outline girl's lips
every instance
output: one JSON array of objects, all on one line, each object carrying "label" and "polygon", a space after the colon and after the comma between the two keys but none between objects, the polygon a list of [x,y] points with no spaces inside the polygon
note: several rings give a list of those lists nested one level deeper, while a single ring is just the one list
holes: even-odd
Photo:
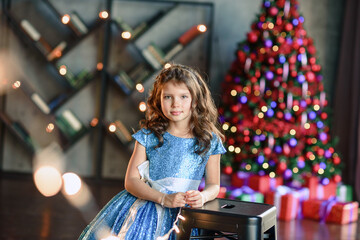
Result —
[{"label": "girl's lips", "polygon": [[172,111],[171,114],[176,116],[181,114],[181,111]]}]

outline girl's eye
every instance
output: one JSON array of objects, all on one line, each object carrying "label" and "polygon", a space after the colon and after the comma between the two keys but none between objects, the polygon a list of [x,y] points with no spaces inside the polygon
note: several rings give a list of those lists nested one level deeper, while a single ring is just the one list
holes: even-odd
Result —
[{"label": "girl's eye", "polygon": [[171,96],[164,96],[164,99],[171,99]]},{"label": "girl's eye", "polygon": [[185,99],[189,97],[187,95],[183,95],[182,98]]}]

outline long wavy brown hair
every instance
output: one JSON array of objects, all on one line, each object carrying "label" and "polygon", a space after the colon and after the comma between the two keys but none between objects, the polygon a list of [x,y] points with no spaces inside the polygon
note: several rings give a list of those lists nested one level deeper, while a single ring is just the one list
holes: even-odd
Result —
[{"label": "long wavy brown hair", "polygon": [[155,147],[159,147],[162,146],[164,140],[162,135],[167,131],[169,124],[169,120],[166,118],[161,109],[161,95],[163,87],[168,81],[174,81],[177,83],[184,83],[190,91],[192,98],[190,129],[191,132],[196,139],[196,153],[202,155],[206,153],[210,148],[210,144],[214,134],[222,140],[224,140],[224,136],[220,130],[218,119],[218,112],[213,100],[207,84],[197,71],[187,66],[177,64],[173,64],[169,67],[164,69],[157,75],[151,92],[147,101],[148,108],[146,114],[146,118],[141,122],[141,126],[153,132],[159,140],[159,145]]}]

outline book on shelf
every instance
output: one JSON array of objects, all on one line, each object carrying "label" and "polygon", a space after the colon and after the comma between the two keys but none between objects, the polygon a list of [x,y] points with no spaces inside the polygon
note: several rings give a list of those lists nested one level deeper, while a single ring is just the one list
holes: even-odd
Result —
[{"label": "book on shelf", "polygon": [[62,55],[62,53],[67,46],[67,43],[64,41],[60,42],[48,55],[47,53],[47,60],[50,61],[55,60],[53,59],[60,58]]},{"label": "book on shelf", "polygon": [[122,30],[124,31],[131,32],[129,33],[133,34],[133,30],[131,26],[127,23],[119,16],[115,19],[115,21]]},{"label": "book on shelf", "polygon": [[35,145],[30,135],[25,129],[23,125],[19,122],[14,121],[12,124],[13,129],[14,129],[21,139],[23,139],[34,151],[35,149],[36,143]]},{"label": "book on shelf", "polygon": [[120,70],[118,74],[114,78],[114,80],[117,84],[123,90],[125,94],[129,95],[132,91],[134,88],[134,83],[133,81],[125,71],[121,70]]},{"label": "book on shelf", "polygon": [[60,106],[63,102],[65,102],[68,97],[69,97],[68,94],[64,93],[61,94],[50,101],[48,105],[51,111],[52,111],[56,108]]},{"label": "book on shelf", "polygon": [[70,20],[68,24],[70,28],[74,31],[77,36],[81,36],[89,32],[88,28],[85,23],[76,11],[74,11],[69,14]]},{"label": "book on shelf", "polygon": [[70,82],[73,87],[79,89],[83,86],[84,86],[87,81],[92,77],[92,73],[86,69],[82,69],[72,80],[74,81]]},{"label": "book on shelf", "polygon": [[176,43],[171,46],[166,53],[164,57],[165,61],[169,61],[170,60],[177,54],[188,44],[193,40],[199,35],[202,33],[198,28],[198,25],[195,25],[188,30],[179,37]]},{"label": "book on shelf", "polygon": [[21,123],[14,121],[11,120],[5,113],[1,112],[0,113],[0,117],[5,124],[10,128],[15,135],[21,139],[27,144],[29,145],[32,150],[35,150],[36,145],[32,139],[31,140],[30,134],[29,134]]},{"label": "book on shelf", "polygon": [[73,112],[67,109],[57,116],[56,117],[56,123],[57,125],[64,135],[70,139],[76,136],[77,135],[85,128],[81,122],[75,115]]},{"label": "book on shelf", "polygon": [[145,47],[142,51],[142,53],[144,57],[150,64],[154,69],[160,69],[166,62],[164,56],[165,58],[165,55],[163,51],[154,43],[150,43],[146,49]]},{"label": "book on shelf", "polygon": [[30,85],[25,81],[22,81],[20,87],[26,95],[28,95],[32,101],[44,114],[48,114],[50,113],[50,109],[48,105],[42,97],[34,91]]},{"label": "book on shelf", "polygon": [[146,21],[142,22],[135,27],[132,32],[132,39],[135,39],[143,33],[150,27],[158,21],[168,13],[171,9],[169,10],[162,10],[157,13],[149,19]]},{"label": "book on shelf", "polygon": [[[71,69],[66,68],[66,72],[65,74],[61,74],[67,81],[71,86],[72,87],[78,89],[82,87],[93,75],[89,70],[85,69],[81,70],[78,74],[74,75],[70,70]],[[57,68],[59,68],[59,72],[61,72],[61,68],[66,65],[61,65]]]},{"label": "book on shelf", "polygon": [[144,81],[151,73],[151,72],[148,68],[144,63],[141,63],[135,66],[128,74],[131,79],[132,79],[134,83],[140,83],[144,82]]},{"label": "book on shelf", "polygon": [[199,35],[202,33],[197,25],[195,25],[189,29],[178,38],[176,42],[169,47],[168,50],[164,51],[161,49],[154,43],[149,44],[148,47],[144,48],[142,51],[142,53],[144,57],[150,64],[154,69],[160,69],[165,63],[169,61],[177,54],[188,44]]},{"label": "book on shelf", "polygon": [[116,129],[114,133],[119,140],[124,144],[126,144],[132,141],[132,137],[130,133],[126,127],[120,120],[116,120],[114,123],[116,127]]},{"label": "book on shelf", "polygon": [[41,35],[29,21],[25,19],[24,19],[22,20],[21,20],[20,24],[25,33],[34,41],[38,49],[46,56],[52,51],[52,47],[50,45]]}]

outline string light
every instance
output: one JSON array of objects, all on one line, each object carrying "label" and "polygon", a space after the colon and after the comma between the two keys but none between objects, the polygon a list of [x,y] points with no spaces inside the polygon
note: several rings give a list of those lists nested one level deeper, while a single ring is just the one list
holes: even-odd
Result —
[{"label": "string light", "polygon": [[98,124],[98,119],[97,118],[93,118],[90,123],[91,126],[94,127]]},{"label": "string light", "polygon": [[98,65],[96,67],[98,71],[101,71],[103,68],[103,64],[104,63],[100,62],[96,64]]},{"label": "string light", "polygon": [[20,81],[16,81],[12,84],[12,88],[15,89],[19,88],[21,86],[21,82]]},{"label": "string light", "polygon": [[99,17],[102,19],[107,19],[109,16],[108,12],[104,10],[105,11],[101,11],[99,14]]},{"label": "string light", "polygon": [[172,66],[171,65],[170,63],[166,63],[164,66],[164,69],[166,69]]},{"label": "string light", "polygon": [[269,175],[270,178],[275,178],[275,176],[276,176],[274,172],[270,172]]},{"label": "string light", "polygon": [[116,131],[116,127],[114,123],[111,123],[108,128],[110,132],[115,132]]},{"label": "string light", "polygon": [[146,105],[146,103],[144,102],[140,102],[139,106],[139,110],[142,112],[145,112],[147,108]]},{"label": "string light", "polygon": [[224,123],[222,126],[223,130],[225,131],[229,129],[229,124],[228,123]]},{"label": "string light", "polygon": [[78,193],[80,191],[82,184],[80,177],[74,173],[68,172],[70,173],[67,173],[63,174],[62,178],[64,183],[64,190],[67,195],[74,195]]},{"label": "string light", "polygon": [[65,14],[62,18],[61,20],[63,24],[68,24],[70,21],[70,16],[67,14]]},{"label": "string light", "polygon": [[236,96],[237,95],[237,91],[235,90],[231,90],[230,94],[232,95],[230,96]]},{"label": "string light", "polygon": [[235,153],[237,153],[237,154],[241,152],[241,148],[240,147],[236,147],[235,149]]},{"label": "string light", "polygon": [[59,73],[64,76],[65,74],[66,76],[67,71],[67,67],[65,65],[61,65],[59,68]]},{"label": "string light", "polygon": [[129,31],[125,31],[123,32],[122,32],[121,36],[122,38],[127,40],[131,38],[132,36],[130,32]]},{"label": "string light", "polygon": [[197,26],[198,31],[202,32],[203,33],[207,31],[207,27],[205,25],[201,24]]},{"label": "string light", "polygon": [[181,212],[181,208],[180,208],[176,218],[173,224],[173,226],[165,235],[157,237],[157,239],[155,240],[167,240],[170,236],[171,233],[175,230],[176,233],[179,233],[180,231],[177,225],[178,220],[180,219],[184,221],[185,221],[185,217],[184,217],[180,214]]},{"label": "string light", "polygon": [[49,123],[46,128],[46,132],[51,133],[54,129],[55,128],[53,123]]},{"label": "string light", "polygon": [[144,88],[142,84],[140,83],[136,84],[136,85],[135,89],[136,88],[138,92],[143,93],[144,92]]}]

